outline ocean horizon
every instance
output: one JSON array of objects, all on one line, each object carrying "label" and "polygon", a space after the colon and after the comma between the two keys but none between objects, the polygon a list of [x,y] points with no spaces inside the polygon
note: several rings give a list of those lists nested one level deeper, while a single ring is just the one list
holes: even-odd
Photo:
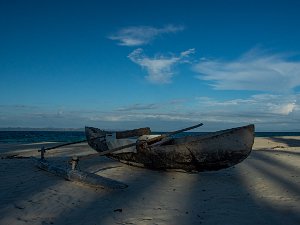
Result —
[{"label": "ocean horizon", "polygon": [[[84,140],[86,139],[84,131],[67,131],[63,130],[57,131],[36,131],[0,131],[0,143],[8,144],[9,143],[27,143],[50,142],[74,142]],[[300,132],[255,132],[255,137],[265,137],[286,136],[300,136]],[[176,135],[177,136],[188,136],[203,135],[208,134],[213,132],[184,132]],[[155,134],[162,134],[167,132],[152,132]]]}]

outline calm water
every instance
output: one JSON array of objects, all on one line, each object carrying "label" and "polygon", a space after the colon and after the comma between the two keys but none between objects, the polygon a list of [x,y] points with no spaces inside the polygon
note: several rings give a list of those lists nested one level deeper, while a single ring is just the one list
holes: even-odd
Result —
[{"label": "calm water", "polygon": [[[26,143],[49,142],[73,142],[83,140],[85,140],[85,133],[80,131],[0,131],[0,143]],[[300,132],[256,132],[256,137],[263,137],[284,136],[300,136]],[[178,134],[178,136],[195,135],[204,135],[209,133],[207,132],[183,132],[185,133]]]},{"label": "calm water", "polygon": [[85,139],[85,134],[84,132],[72,131],[0,131],[0,143],[27,143],[48,142],[73,142],[83,140]]}]

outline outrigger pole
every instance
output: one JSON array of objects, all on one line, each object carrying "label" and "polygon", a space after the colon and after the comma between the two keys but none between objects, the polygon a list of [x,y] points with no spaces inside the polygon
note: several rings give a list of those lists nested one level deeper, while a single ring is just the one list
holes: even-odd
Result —
[{"label": "outrigger pole", "polygon": [[86,142],[88,140],[84,140],[70,143],[63,144],[52,147],[46,148],[44,146],[38,151],[41,152],[41,158],[39,159],[32,157],[34,161],[36,166],[41,169],[51,173],[58,176],[62,177],[67,180],[82,183],[95,188],[99,188],[104,189],[104,188],[113,189],[123,189],[129,186],[121,182],[92,173],[87,172],[78,170],[77,167],[79,159],[77,156],[73,156],[70,162],[71,164],[71,168],[69,168],[53,165],[45,159],[45,153],[46,151],[70,145]]}]

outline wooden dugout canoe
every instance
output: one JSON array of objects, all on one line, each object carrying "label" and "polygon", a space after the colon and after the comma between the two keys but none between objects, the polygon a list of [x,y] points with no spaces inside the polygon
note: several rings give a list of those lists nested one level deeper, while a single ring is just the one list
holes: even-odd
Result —
[{"label": "wooden dugout canoe", "polygon": [[[250,125],[219,131],[206,135],[179,137],[181,138],[171,138],[159,144],[149,145],[142,147],[139,145],[130,150],[108,154],[107,156],[111,158],[130,165],[160,170],[171,169],[182,169],[188,171],[200,171],[217,170],[233,166],[243,161],[251,152],[254,141],[254,124]],[[99,152],[102,152],[110,149],[108,138],[109,136],[111,141],[112,133],[92,127],[86,127],[85,130],[88,143],[92,148]],[[113,138],[117,140],[122,140],[124,146],[130,139],[124,139],[125,135],[124,134],[122,139],[118,139],[124,132],[117,132]],[[141,128],[140,131],[139,135],[151,133],[149,128]],[[136,132],[124,131],[128,134]]]}]

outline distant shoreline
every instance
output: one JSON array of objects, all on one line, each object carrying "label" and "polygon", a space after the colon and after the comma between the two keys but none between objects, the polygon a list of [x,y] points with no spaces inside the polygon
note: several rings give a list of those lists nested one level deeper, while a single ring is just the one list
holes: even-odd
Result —
[{"label": "distant shoreline", "polygon": [[[30,131],[51,131],[60,132],[58,131],[67,132],[83,132],[86,130],[83,128],[37,128],[19,127],[5,127],[1,128],[0,126],[0,132],[11,131],[25,131],[23,132]],[[291,130],[289,131],[257,131],[254,133],[300,133],[300,130]],[[151,131],[154,133],[164,133],[164,131]],[[204,131],[205,134],[206,133],[213,132],[215,131]],[[113,131],[125,130],[127,129],[117,129]],[[197,133],[203,133],[204,132],[195,131]],[[190,131],[188,132],[190,133],[194,133],[194,131]],[[109,130],[111,130],[110,128]]]},{"label": "distant shoreline", "polygon": [[23,127],[25,128],[21,127],[9,127],[5,128],[0,128],[0,131],[57,131],[55,132],[60,131],[78,131],[83,132],[84,130],[84,128],[29,128]]},{"label": "distant shoreline", "polygon": [[[82,130],[66,130],[62,129],[58,130],[53,129],[51,130],[32,130],[28,131],[20,130],[12,130],[0,131],[0,143],[29,143],[50,142],[72,142],[81,141],[86,139],[85,132]],[[285,137],[300,137],[300,132],[255,132],[255,137],[266,137],[270,138]],[[177,134],[176,137],[190,136],[199,135],[206,135],[212,132],[182,132],[184,133]],[[151,132],[154,134],[163,134],[167,132]]]}]

